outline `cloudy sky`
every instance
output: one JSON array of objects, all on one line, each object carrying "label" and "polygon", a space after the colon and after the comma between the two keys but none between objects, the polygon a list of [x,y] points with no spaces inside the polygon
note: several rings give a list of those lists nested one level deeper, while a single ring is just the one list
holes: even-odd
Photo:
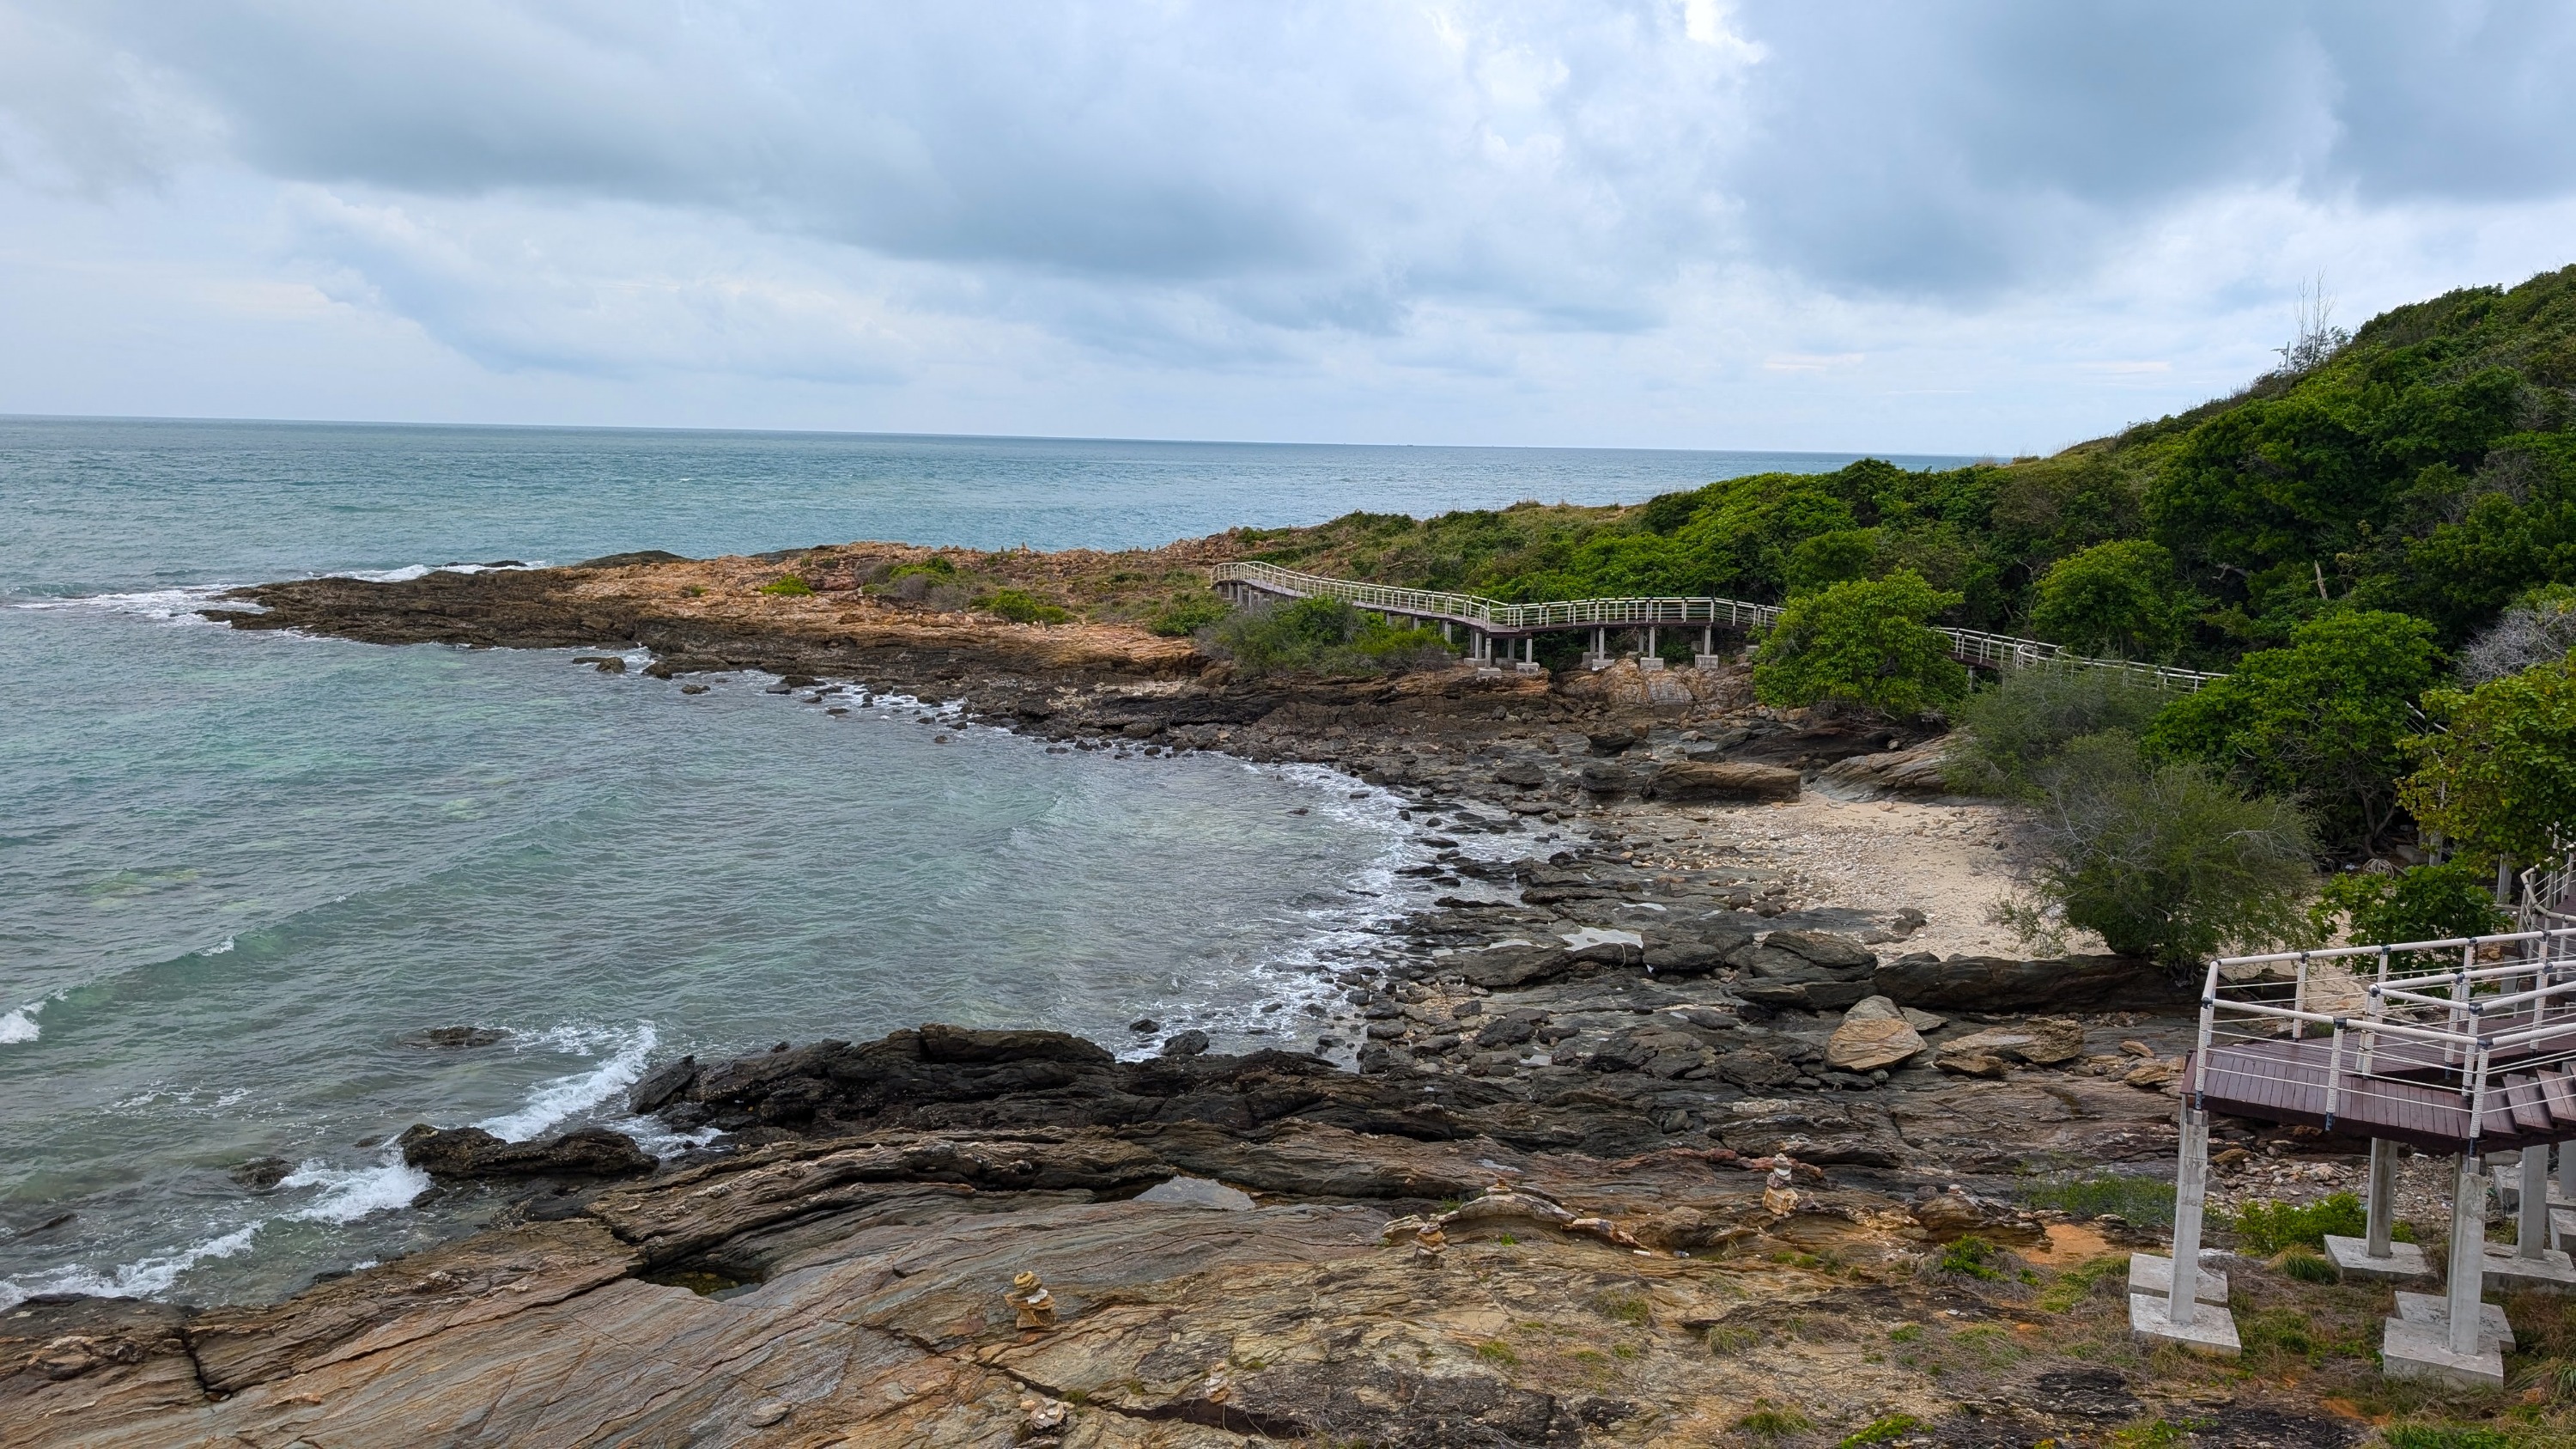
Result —
[{"label": "cloudy sky", "polygon": [[857,0],[0,0],[0,412],[597,423],[1119,436],[2017,453],[2045,450],[2232,389],[2286,339],[2300,286],[2321,277],[2347,323],[2394,303],[2576,262],[2576,8],[2558,3],[1724,3],[1720,0],[873,3]]}]

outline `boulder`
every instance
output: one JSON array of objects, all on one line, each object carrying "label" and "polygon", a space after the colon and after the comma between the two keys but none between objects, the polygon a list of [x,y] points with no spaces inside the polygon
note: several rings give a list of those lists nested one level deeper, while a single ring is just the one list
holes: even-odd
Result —
[{"label": "boulder", "polygon": [[481,1128],[436,1129],[422,1123],[407,1130],[396,1140],[406,1163],[441,1181],[536,1176],[623,1176],[652,1171],[657,1161],[626,1135],[599,1127],[581,1128],[541,1142],[509,1142]]},{"label": "boulder", "polygon": [[1526,761],[1511,761],[1496,767],[1492,772],[1492,778],[1498,782],[1521,788],[1535,788],[1546,784],[1546,772],[1536,764]]},{"label": "boulder", "polygon": [[1756,802],[1796,800],[1801,790],[1798,771],[1776,766],[1735,762],[1686,760],[1665,765],[1653,774],[1647,792],[1654,798],[1667,801],[1731,801]]},{"label": "boulder", "polygon": [[1852,1007],[1825,1047],[1829,1065],[1860,1073],[1898,1065],[1923,1050],[1925,1041],[1888,998],[1872,995]]},{"label": "boulder", "polygon": [[1876,957],[1850,938],[1822,932],[1774,931],[1753,947],[1737,951],[1730,959],[1741,969],[1734,990],[1743,999],[1778,1008],[1833,1010],[1847,1008],[1874,994],[1871,983]]},{"label": "boulder", "polygon": [[2083,1028],[2079,1022],[2063,1018],[2042,1018],[2012,1026],[1994,1027],[1943,1043],[1935,1062],[1941,1069],[1964,1075],[1994,1077],[2013,1064],[2040,1066],[2059,1065],[2084,1054]]},{"label": "boulder", "polygon": [[1570,953],[1560,948],[1535,946],[1498,946],[1472,951],[1462,951],[1438,960],[1438,969],[1460,975],[1467,983],[1491,990],[1510,989],[1563,974],[1572,965]]},{"label": "boulder", "polygon": [[921,1059],[939,1063],[988,1063],[1030,1061],[1057,1061],[1079,1066],[1105,1065],[1115,1060],[1110,1052],[1080,1037],[1061,1032],[1040,1030],[976,1030],[935,1023],[919,1027],[918,1038]]},{"label": "boulder", "polygon": [[698,1065],[693,1055],[687,1055],[646,1073],[629,1091],[627,1100],[629,1113],[641,1115],[656,1111],[676,1099],[694,1083],[698,1074]]},{"label": "boulder", "polygon": [[2146,960],[2101,954],[2034,960],[1962,955],[1943,958],[1917,951],[1878,965],[1872,983],[1876,992],[1901,1005],[1936,1010],[2011,1013],[2037,1011],[2175,1010],[2192,1004],[2193,996]]},{"label": "boulder", "polygon": [[1201,1055],[1209,1050],[1211,1039],[1205,1031],[1193,1028],[1175,1033],[1165,1039],[1160,1050],[1161,1055],[1167,1057],[1185,1057]]},{"label": "boulder", "polygon": [[1614,763],[1596,760],[1583,763],[1578,772],[1578,783],[1585,791],[1604,794],[1616,794],[1634,788],[1637,782],[1635,777],[1626,769]]},{"label": "boulder", "polygon": [[1827,766],[1818,772],[1818,782],[1847,792],[1931,796],[1950,793],[1941,762],[1947,742],[1945,738],[1907,750],[1886,751],[1849,757]]}]

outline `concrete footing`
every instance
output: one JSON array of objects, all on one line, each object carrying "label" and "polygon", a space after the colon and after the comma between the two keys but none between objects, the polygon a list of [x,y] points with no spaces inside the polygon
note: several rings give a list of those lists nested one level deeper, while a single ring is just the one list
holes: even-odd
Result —
[{"label": "concrete footing", "polygon": [[2140,1337],[2178,1342],[2195,1351],[2217,1356],[2234,1357],[2241,1353],[2241,1342],[2231,1314],[2225,1307],[2202,1304],[2196,1306],[2191,1324],[2179,1326],[2171,1321],[2169,1300],[2164,1295],[2130,1294],[2131,1331]]},{"label": "concrete footing", "polygon": [[2384,1320],[2382,1358],[2384,1374],[2392,1378],[2420,1379],[2472,1387],[2501,1387],[2505,1381],[2502,1352],[2492,1341],[2482,1339],[2479,1350],[2463,1354],[2451,1348],[2444,1328],[2423,1327],[2394,1316]]},{"label": "concrete footing", "polygon": [[2539,1288],[2563,1291],[2576,1290],[2576,1262],[2567,1251],[2547,1250],[2536,1256],[2523,1256],[2518,1248],[2509,1245],[2487,1244],[2484,1251],[2484,1275],[2488,1284],[2510,1288]]},{"label": "concrete footing", "polygon": [[1635,660],[1639,670],[1647,672],[1664,671],[1667,667],[1666,661],[1659,657],[1651,656],[1640,656]]},{"label": "concrete footing", "polygon": [[1544,667],[1536,662],[1523,660],[1518,662],[1514,665],[1515,672],[1522,674],[1538,674],[1544,672]]},{"label": "concrete footing", "polygon": [[2431,1280],[2435,1275],[2421,1247],[2415,1244],[2390,1242],[2388,1257],[2370,1258],[2365,1239],[2329,1235],[2324,1238],[2326,1255],[2346,1279],[2358,1278],[2397,1281]]},{"label": "concrete footing", "polygon": [[2551,1214],[2553,1247],[2563,1250],[2576,1251],[2576,1207],[2552,1207]]},{"label": "concrete footing", "polygon": [[[2169,1297],[2172,1290],[2172,1258],[2133,1252],[2130,1258],[2128,1283],[2132,1294],[2150,1294],[2162,1299]],[[2224,1305],[2228,1300],[2228,1284],[2225,1274],[2203,1265],[2196,1277],[2194,1298],[2198,1302]]]},{"label": "concrete footing", "polygon": [[1712,654],[1699,654],[1694,656],[1693,667],[1701,671],[1717,671],[1727,667],[1728,661],[1725,656]]},{"label": "concrete footing", "polygon": [[[2443,1295],[2401,1292],[2395,1294],[2397,1318],[2405,1323],[2447,1336],[2449,1303]],[[2481,1347],[2496,1346],[2509,1352],[2518,1345],[2503,1306],[2495,1304],[2480,1303],[2479,1339]]]}]

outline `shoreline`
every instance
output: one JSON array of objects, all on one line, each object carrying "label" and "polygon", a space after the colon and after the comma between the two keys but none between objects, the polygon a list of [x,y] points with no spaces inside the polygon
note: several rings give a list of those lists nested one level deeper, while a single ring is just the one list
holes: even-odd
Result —
[{"label": "shoreline", "polygon": [[[1741,671],[1481,677],[1466,669],[1362,680],[1247,683],[1140,629],[1032,626],[754,594],[774,560],[715,560],[260,586],[208,618],[383,642],[652,650],[656,678],[756,668],[805,706],[829,708],[858,678],[1072,750],[1201,751],[1337,769],[1404,798],[1436,898],[1386,925],[1387,958],[1331,974],[1344,1008],[1320,1024],[1357,1071],[1297,1051],[1223,1055],[1185,1031],[1142,1060],[1056,1032],[919,1027],[870,1043],[810,1042],[725,1063],[659,1062],[629,1092],[629,1109],[717,1140],[659,1165],[596,1128],[524,1145],[416,1128],[405,1156],[442,1183],[500,1190],[508,1204],[476,1235],[314,1285],[278,1303],[197,1311],[138,1300],[31,1300],[0,1320],[0,1424],[36,1443],[284,1436],[326,1423],[354,1441],[431,1409],[551,1442],[1210,1444],[1356,1434],[1396,1444],[1649,1443],[1723,1432],[1774,1394],[1807,1404],[1839,1435],[1900,1411],[1926,1426],[1992,1417],[2063,1436],[2210,1401],[2210,1386],[2114,1372],[2090,1410],[2035,1389],[2121,1341],[2124,1303],[2079,1290],[2062,1345],[1968,1390],[1828,1347],[1929,1320],[1948,1343],[1979,1323],[2033,1321],[2018,1279],[1948,1272],[1946,1247],[1973,1236],[2054,1279],[2155,1233],[2029,1211],[2011,1199],[2032,1169],[2169,1164],[2174,994],[2107,957],[2035,972],[2015,959],[1909,950],[1975,940],[1938,902],[1837,903],[1821,893],[1885,887],[1816,839],[1842,810],[1904,842],[1968,820],[1986,852],[1993,807],[1918,802],[1925,737],[1751,709]],[[1882,1067],[1847,1067],[1847,1007],[1890,998],[1915,1049]],[[1059,1295],[1055,1326],[1015,1327],[998,1295],[1028,1265]],[[1552,827],[1567,848],[1496,863],[1459,848],[1466,834],[1529,839]],[[2292,1147],[2341,1178],[2342,1144],[2244,1132],[2263,1160]],[[2248,1409],[2329,1428],[2314,1395],[2260,1390]],[[1766,1331],[1765,1302],[1797,1304],[1823,1336]],[[1604,1332],[1633,1351],[1593,1365]],[[530,1364],[549,1389],[512,1388]]]}]

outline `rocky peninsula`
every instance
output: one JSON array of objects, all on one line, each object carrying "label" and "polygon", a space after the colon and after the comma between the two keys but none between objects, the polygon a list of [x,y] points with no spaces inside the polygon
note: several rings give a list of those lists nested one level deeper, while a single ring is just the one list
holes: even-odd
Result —
[{"label": "rocky peninsula", "polygon": [[[2393,1416],[2495,1409],[2472,1392],[2389,1384],[2347,1346],[2376,1334],[2386,1287],[2306,1281],[2251,1247],[2228,1267],[2249,1352],[2232,1364],[2141,1346],[2127,1333],[2126,1248],[2157,1241],[2154,1179],[2170,1176],[2189,1001],[2143,963],[2098,954],[2035,961],[1994,948],[1974,893],[2009,882],[2010,817],[1941,795],[1937,739],[1916,728],[1758,708],[1739,669],[1511,673],[1459,667],[1340,679],[1241,677],[1188,640],[1117,622],[1028,623],[879,586],[929,550],[855,545],[758,558],[623,556],[568,568],[437,572],[400,584],[316,578],[247,589],[207,612],[242,629],[292,628],[374,642],[586,650],[585,667],[646,672],[684,690],[754,670],[793,706],[832,710],[859,696],[939,700],[1067,750],[1208,751],[1330,765],[1405,798],[1437,888],[1279,1049],[1233,1052],[1141,1020],[1131,1042],[928,1024],[868,1042],[792,1042],[736,1061],[660,1063],[627,1103],[705,1141],[663,1162],[598,1127],[527,1145],[425,1123],[402,1146],[443,1191],[489,1202],[484,1232],[255,1306],[40,1297],[0,1315],[0,1445],[388,1443],[1207,1446],[1273,1442],[1388,1445],[2358,1445]],[[2312,1200],[2356,1180],[2360,1143],[2226,1122],[2218,1201]],[[1142,555],[979,555],[974,568],[1063,591],[1166,576],[1231,556],[1226,536]]]}]

